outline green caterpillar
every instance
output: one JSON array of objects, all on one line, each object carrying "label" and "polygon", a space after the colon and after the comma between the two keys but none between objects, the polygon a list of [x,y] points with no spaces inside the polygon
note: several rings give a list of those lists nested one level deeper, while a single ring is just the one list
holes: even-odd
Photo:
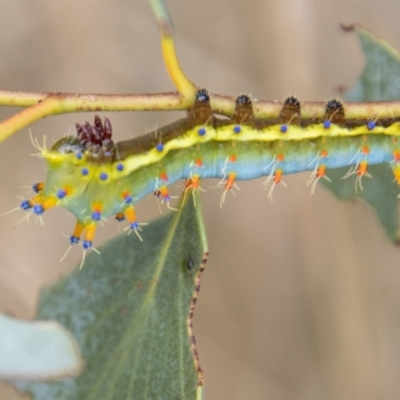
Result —
[{"label": "green caterpillar", "polygon": [[120,221],[127,219],[130,228],[138,234],[139,226],[134,206],[142,197],[153,192],[169,204],[170,198],[168,186],[180,179],[186,180],[185,188],[199,189],[201,180],[205,178],[221,178],[220,185],[224,187],[221,203],[225,198],[226,192],[232,189],[236,180],[246,180],[266,176],[265,185],[270,185],[269,198],[284,175],[305,171],[311,171],[309,182],[313,188],[320,178],[329,179],[328,168],[352,167],[347,175],[357,175],[356,183],[362,190],[362,177],[368,177],[368,165],[386,162],[391,164],[396,180],[400,183],[400,144],[397,139],[400,134],[400,118],[361,120],[346,120],[343,104],[337,100],[328,100],[323,118],[301,118],[301,104],[296,98],[290,97],[285,100],[278,117],[258,121],[254,116],[252,102],[248,96],[242,95],[237,98],[234,113],[229,119],[218,118],[211,110],[208,91],[202,89],[197,91],[193,106],[188,112],[186,117],[155,131],[131,140],[113,143],[111,122],[106,118],[103,123],[97,115],[94,124],[76,125],[77,134],[60,139],[50,150],[43,149],[42,154],[48,164],[48,173],[45,183],[34,185],[37,195],[29,200],[24,200],[20,207],[39,215],[51,207],[60,206],[69,209],[77,218],[76,228],[70,238],[71,245],[81,242],[84,249],[92,248],[96,227],[100,221],[114,215]]}]

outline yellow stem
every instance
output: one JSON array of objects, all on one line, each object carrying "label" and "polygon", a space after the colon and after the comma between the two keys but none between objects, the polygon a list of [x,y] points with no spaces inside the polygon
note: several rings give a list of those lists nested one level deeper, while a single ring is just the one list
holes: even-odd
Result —
[{"label": "yellow stem", "polygon": [[187,78],[182,69],[177,58],[173,37],[169,35],[162,34],[161,41],[163,56],[166,67],[170,77],[175,86],[177,90],[183,98],[184,103],[188,102],[193,103],[196,91],[196,86]]}]

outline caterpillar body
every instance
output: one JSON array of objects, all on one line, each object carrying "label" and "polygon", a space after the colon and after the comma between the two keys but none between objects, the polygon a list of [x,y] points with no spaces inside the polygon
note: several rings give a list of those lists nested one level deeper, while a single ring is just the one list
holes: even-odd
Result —
[{"label": "caterpillar body", "polygon": [[322,178],[329,179],[328,169],[346,166],[352,167],[346,176],[356,175],[356,184],[362,190],[362,179],[369,176],[368,165],[386,162],[391,165],[396,181],[400,183],[400,119],[394,118],[363,120],[348,120],[345,116],[343,104],[337,100],[328,100],[323,118],[307,119],[301,118],[301,103],[294,97],[287,97],[277,118],[265,120],[255,120],[251,99],[245,95],[237,97],[234,114],[228,119],[217,118],[211,110],[208,91],[202,89],[197,91],[193,106],[188,112],[186,117],[155,131],[131,140],[113,143],[111,123],[106,117],[103,124],[99,117],[95,116],[95,124],[76,125],[78,135],[65,137],[54,144],[50,150],[43,149],[42,154],[48,164],[48,173],[45,183],[33,186],[37,194],[29,200],[24,200],[20,207],[39,215],[51,207],[60,206],[69,209],[77,218],[76,228],[70,238],[71,245],[81,241],[84,249],[91,249],[97,225],[100,221],[113,215],[120,221],[126,219],[131,229],[136,231],[140,228],[133,205],[143,197],[153,192],[169,204],[169,185],[181,179],[186,179],[185,188],[200,189],[200,180],[207,178],[220,178],[220,185],[224,188],[222,202],[227,191],[233,188],[236,180],[244,180],[266,176],[265,185],[270,185],[269,198],[275,186],[282,181],[283,175],[306,171],[311,171],[309,182],[314,188],[317,181]]}]

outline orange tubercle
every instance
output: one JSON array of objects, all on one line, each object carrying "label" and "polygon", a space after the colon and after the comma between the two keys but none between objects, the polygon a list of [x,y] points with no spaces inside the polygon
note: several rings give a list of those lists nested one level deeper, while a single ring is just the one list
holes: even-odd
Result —
[{"label": "orange tubercle", "polygon": [[169,200],[170,198],[168,190],[168,187],[167,186],[163,186],[160,188],[160,192],[162,196],[165,200]]},{"label": "orange tubercle", "polygon": [[199,188],[200,179],[199,175],[192,175],[192,177],[188,179],[187,180],[185,184],[185,185],[184,189],[193,188],[191,189],[195,190]]},{"label": "orange tubercle", "polygon": [[320,155],[321,158],[326,158],[328,155],[328,151],[326,150],[321,150]]},{"label": "orange tubercle", "polygon": [[400,185],[400,164],[399,164],[395,163],[397,164],[392,164],[392,168],[395,179],[398,185]]},{"label": "orange tubercle", "polygon": [[159,174],[159,178],[164,182],[168,181],[168,177],[165,171],[164,171]]},{"label": "orange tubercle", "polygon": [[281,169],[277,169],[275,172],[274,177],[274,182],[275,184],[280,183],[282,179],[283,171]]},{"label": "orange tubercle", "polygon": [[232,188],[235,182],[236,177],[236,173],[232,172],[228,174],[228,177],[225,185],[225,189],[228,190]]},{"label": "orange tubercle", "polygon": [[326,166],[324,165],[320,165],[317,170],[316,173],[316,177],[319,178],[324,177],[326,172]]},{"label": "orange tubercle", "polygon": [[55,197],[51,196],[43,199],[41,204],[44,210],[47,210],[57,205],[57,200]]},{"label": "orange tubercle", "polygon": [[393,153],[393,157],[395,162],[400,162],[400,150],[394,150]]},{"label": "orange tubercle", "polygon": [[361,161],[359,165],[357,170],[357,174],[360,176],[367,174],[368,162],[366,161]]},{"label": "orange tubercle", "polygon": [[130,224],[135,223],[137,221],[136,217],[136,213],[134,208],[135,207],[131,206],[127,208],[125,212],[125,215],[127,219]]},{"label": "orange tubercle", "polygon": [[237,160],[237,156],[233,154],[231,155],[230,155],[228,159],[230,163],[235,163]]}]

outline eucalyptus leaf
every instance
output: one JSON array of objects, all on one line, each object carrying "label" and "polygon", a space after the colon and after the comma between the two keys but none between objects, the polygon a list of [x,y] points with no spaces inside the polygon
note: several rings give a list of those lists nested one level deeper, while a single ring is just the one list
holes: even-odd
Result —
[{"label": "eucalyptus leaf", "polygon": [[[384,41],[378,38],[359,25],[354,25],[351,29],[355,31],[360,41],[365,58],[365,65],[361,75],[353,87],[347,93],[347,101],[373,101],[400,100],[400,53]],[[394,181],[393,174],[388,164],[368,166],[368,171],[372,176],[372,180],[364,176],[362,180],[363,190],[357,189],[355,183],[356,179],[355,175],[344,180],[340,179],[349,171],[347,167],[328,171],[327,175],[332,181],[323,180],[322,184],[329,189],[340,199],[349,199],[360,197],[369,203],[375,210],[379,219],[383,226],[389,239],[395,242],[399,240],[398,212],[397,197],[400,192],[398,186]]]},{"label": "eucalyptus leaf", "polygon": [[83,362],[78,345],[72,335],[58,323],[53,321],[22,321],[0,313],[0,379],[9,380],[21,379],[39,381],[49,381],[79,375],[83,368]]},{"label": "eucalyptus leaf", "polygon": [[143,242],[139,241],[135,234],[118,236],[99,248],[101,256],[92,252],[86,259],[83,269],[76,270],[42,293],[39,308],[38,319],[56,319],[74,334],[82,350],[86,366],[84,373],[77,378],[50,384],[18,382],[17,387],[34,395],[34,400],[55,400],[178,399],[202,399],[202,378],[191,348],[193,340],[189,331],[189,308],[197,287],[201,266],[205,261],[207,246],[199,200],[187,192],[182,199],[178,210],[150,223],[142,232]]}]

